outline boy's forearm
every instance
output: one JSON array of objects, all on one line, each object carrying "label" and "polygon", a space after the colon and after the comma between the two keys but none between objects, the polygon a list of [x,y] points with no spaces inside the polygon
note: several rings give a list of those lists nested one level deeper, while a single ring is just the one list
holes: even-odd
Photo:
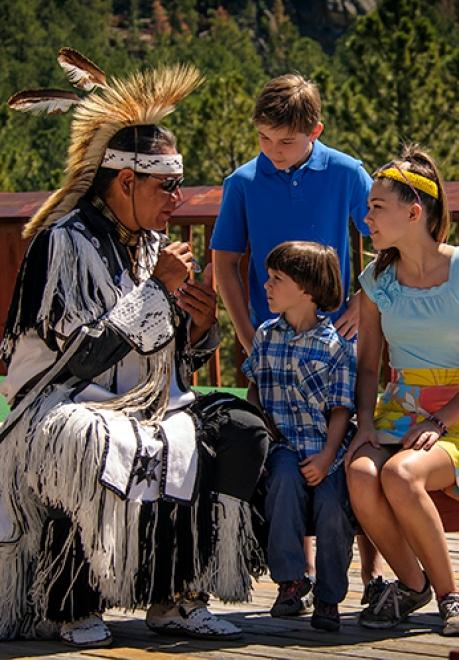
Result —
[{"label": "boy's forearm", "polygon": [[241,343],[248,354],[250,354],[253,339],[255,332],[250,319],[246,297],[240,273],[239,264],[242,255],[235,253],[228,253],[220,251],[215,251],[216,276],[219,289],[223,302],[235,328],[236,333]]},{"label": "boy's forearm", "polygon": [[342,407],[335,408],[331,411],[328,426],[327,441],[324,450],[330,457],[333,462],[334,459],[338,451],[344,440],[349,425],[350,415],[349,409]]}]

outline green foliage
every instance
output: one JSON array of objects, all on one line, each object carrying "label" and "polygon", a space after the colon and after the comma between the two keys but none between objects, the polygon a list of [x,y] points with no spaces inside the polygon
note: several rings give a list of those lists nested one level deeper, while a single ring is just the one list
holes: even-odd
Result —
[{"label": "green foliage", "polygon": [[[109,38],[108,21],[111,11],[111,2],[107,0],[20,0],[0,4],[0,98],[5,102],[11,94],[24,88],[51,87],[70,88],[56,60],[57,51],[64,45],[69,45],[83,51],[87,56],[104,66],[109,60]],[[2,104],[0,112],[0,190],[31,190],[56,188],[61,178],[67,146],[69,117],[33,117],[11,112]]]},{"label": "green foliage", "polygon": [[257,153],[256,136],[250,120],[253,109],[253,98],[265,77],[260,58],[251,40],[249,31],[239,27],[236,21],[224,12],[211,11],[205,34],[184,33],[161,35],[146,57],[151,63],[179,61],[193,61],[206,76],[206,84],[179,106],[171,121],[186,163],[186,178],[188,184],[220,184],[224,176]]},{"label": "green foliage", "polygon": [[371,170],[399,153],[401,142],[418,142],[428,148],[438,158],[445,178],[459,179],[457,123],[459,115],[459,99],[457,83],[459,70],[458,28],[446,30],[432,4],[423,0],[383,0],[377,11],[358,19],[351,33],[340,43],[334,58],[337,73],[334,92],[330,96],[326,111],[332,121],[333,133],[332,141],[335,145],[360,157]]},{"label": "green foliage", "polygon": [[253,99],[244,90],[244,81],[240,73],[233,73],[225,77],[216,75],[209,78],[206,85],[197,96],[193,105],[195,112],[190,116],[185,105],[178,114],[176,130],[187,165],[186,170],[187,182],[197,185],[218,184],[237,167],[257,154],[257,140],[250,119],[253,108]]},{"label": "green foliage", "polygon": [[53,118],[39,118],[19,115],[8,117],[5,124],[0,130],[0,189],[6,191],[27,191],[53,189],[59,186],[62,175],[62,167],[65,159],[68,137],[68,126],[70,117],[60,118],[59,123]]},{"label": "green foliage", "polygon": [[310,77],[314,70],[326,62],[327,58],[318,43],[309,38],[301,37],[297,26],[293,24],[287,15],[282,0],[274,0],[272,10],[265,10],[261,23],[264,37],[261,41],[263,56],[264,67],[270,78],[280,75],[289,71],[298,71],[306,77]]}]

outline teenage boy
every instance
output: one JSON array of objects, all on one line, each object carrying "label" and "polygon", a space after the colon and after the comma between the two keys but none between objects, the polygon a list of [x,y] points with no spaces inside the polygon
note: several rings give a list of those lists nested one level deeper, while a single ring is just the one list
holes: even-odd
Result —
[{"label": "teenage boy", "polygon": [[[215,251],[218,281],[223,300],[233,321],[239,338],[246,351],[250,352],[255,328],[272,315],[269,311],[263,288],[266,277],[264,263],[267,255],[274,246],[285,240],[309,240],[334,247],[338,254],[345,296],[349,294],[350,272],[348,223],[350,216],[361,233],[368,234],[368,229],[364,223],[371,180],[360,162],[345,154],[330,148],[318,140],[324,127],[320,119],[321,103],[318,88],[298,74],[288,74],[267,82],[256,103],[253,119],[258,133],[261,152],[257,157],[240,167],[225,180],[222,204],[210,245]],[[332,316],[340,333],[347,338],[355,336],[358,324],[358,300],[345,301]],[[249,282],[249,310],[239,274],[239,263],[248,245],[250,249]]]},{"label": "teenage boy", "polygon": [[[338,255],[345,296],[341,305],[330,317],[341,335],[348,339],[354,338],[358,329],[359,313],[358,294],[348,298],[350,282],[349,216],[362,234],[369,233],[364,220],[367,210],[367,200],[372,182],[361,162],[322,143],[319,139],[324,127],[321,121],[321,102],[318,87],[298,74],[287,74],[267,82],[256,103],[253,120],[258,133],[261,152],[257,157],[235,170],[224,182],[222,203],[211,241],[211,248],[215,250],[216,273],[220,292],[239,339],[246,352],[250,353],[255,330],[261,323],[273,316],[268,307],[263,286],[266,279],[265,258],[274,246],[286,240],[308,240],[334,247]],[[363,583],[372,587],[373,579],[382,572],[382,564],[372,545],[363,536],[359,536]],[[249,271],[249,303],[248,307],[240,272],[240,262],[248,246],[250,250]],[[313,565],[312,549],[306,547],[309,566]],[[363,602],[367,602],[368,594],[364,594]]]},{"label": "teenage boy", "polygon": [[340,625],[338,605],[345,597],[348,587],[348,571],[352,555],[353,529],[343,464],[345,449],[352,436],[350,417],[353,412],[356,368],[355,352],[336,330],[328,317],[318,316],[318,310],[331,311],[339,307],[343,298],[338,259],[332,248],[314,242],[284,242],[268,254],[266,262],[269,277],[265,286],[270,311],[281,316],[262,323],[256,333],[251,354],[242,367],[250,382],[248,398],[265,413],[275,439],[266,465],[267,471],[265,512],[269,524],[268,545],[268,564],[273,580],[279,584],[279,592],[271,613],[283,612],[294,595],[308,588],[303,544],[308,518],[313,520],[316,534],[317,575],[314,590],[314,610],[311,621],[312,627],[330,631],[338,630]]}]

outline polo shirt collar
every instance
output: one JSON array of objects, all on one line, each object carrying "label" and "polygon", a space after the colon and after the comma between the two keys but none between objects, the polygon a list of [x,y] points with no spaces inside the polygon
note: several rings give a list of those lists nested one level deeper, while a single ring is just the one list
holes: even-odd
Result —
[{"label": "polo shirt collar", "polygon": [[[318,171],[326,169],[328,165],[329,155],[327,151],[319,140],[315,140],[312,152],[307,161],[301,165],[298,169],[310,169]],[[258,159],[260,167],[265,174],[269,175],[273,175],[279,172],[284,172],[274,166],[271,161],[267,158],[263,152],[260,152]]]},{"label": "polo shirt collar", "polygon": [[273,321],[273,326],[284,332],[290,332],[295,338],[306,337],[319,340],[326,344],[329,344],[330,335],[334,333],[334,326],[328,317],[318,316],[319,321],[312,329],[296,333],[292,326],[288,323],[283,315],[281,315]]},{"label": "polo shirt collar", "polygon": [[270,175],[276,174],[279,171],[265,155],[262,151],[258,157],[258,162],[260,167],[265,174]]},{"label": "polo shirt collar", "polygon": [[324,146],[319,140],[315,140],[313,147],[313,150],[308,160],[304,163],[303,167],[318,171],[325,170],[328,166],[329,154],[327,150]]}]

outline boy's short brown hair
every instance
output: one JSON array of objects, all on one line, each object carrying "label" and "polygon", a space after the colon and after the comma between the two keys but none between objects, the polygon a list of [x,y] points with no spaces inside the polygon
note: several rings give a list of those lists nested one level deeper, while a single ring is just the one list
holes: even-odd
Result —
[{"label": "boy's short brown hair", "polygon": [[294,132],[310,134],[320,120],[321,103],[319,90],[313,82],[304,78],[299,74],[285,74],[266,83],[257,100],[254,112],[252,117],[255,124],[267,124],[275,128],[287,126]]},{"label": "boy's short brown hair", "polygon": [[278,245],[268,254],[265,264],[266,268],[283,272],[287,275],[305,292],[311,295],[314,302],[320,310],[329,312],[338,309],[343,297],[343,290],[340,272],[339,262],[336,251],[331,247],[314,242],[298,241],[288,241]]}]

